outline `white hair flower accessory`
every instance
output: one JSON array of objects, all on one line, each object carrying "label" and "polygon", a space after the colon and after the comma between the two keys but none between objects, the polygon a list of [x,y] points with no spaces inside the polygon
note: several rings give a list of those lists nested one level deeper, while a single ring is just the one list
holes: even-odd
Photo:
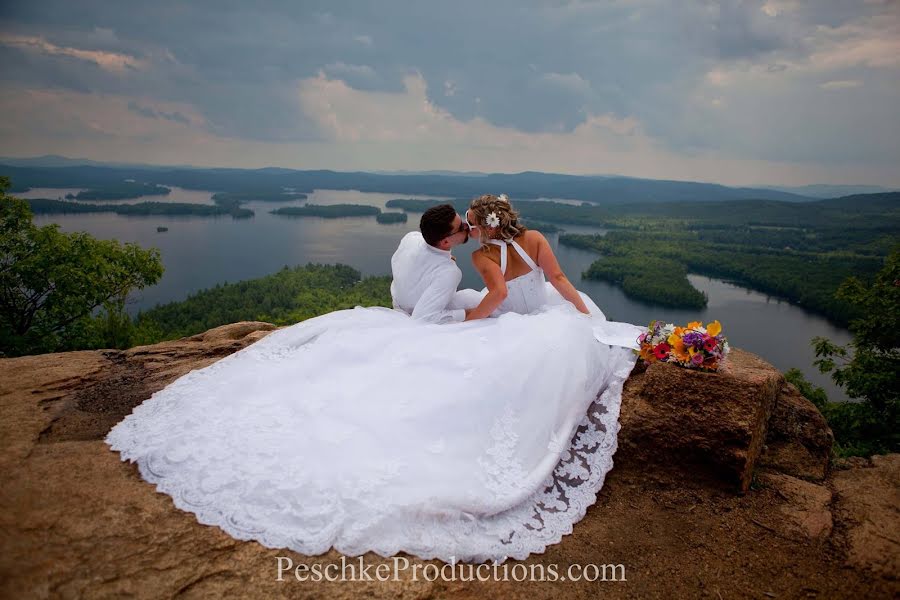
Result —
[{"label": "white hair flower accessory", "polygon": [[508,196],[505,194],[501,194],[498,196],[498,200],[504,202],[508,203],[509,201]]},{"label": "white hair flower accessory", "polygon": [[500,220],[496,212],[492,212],[486,216],[485,223],[490,227],[494,228],[500,226]]}]

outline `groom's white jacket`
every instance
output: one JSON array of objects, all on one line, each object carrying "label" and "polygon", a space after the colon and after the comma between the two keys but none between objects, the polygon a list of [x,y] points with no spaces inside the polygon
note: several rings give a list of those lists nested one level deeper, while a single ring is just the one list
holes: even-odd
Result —
[{"label": "groom's white jacket", "polygon": [[451,308],[463,274],[449,252],[427,244],[419,231],[413,231],[404,236],[391,260],[393,280],[391,284],[391,292],[394,308],[405,312],[415,318],[434,323],[460,322],[465,320],[465,310],[460,308]]}]

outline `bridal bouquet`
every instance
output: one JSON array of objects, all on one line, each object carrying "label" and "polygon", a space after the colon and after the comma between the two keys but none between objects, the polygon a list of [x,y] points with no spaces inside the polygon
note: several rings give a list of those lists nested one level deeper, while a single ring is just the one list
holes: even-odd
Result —
[{"label": "bridal bouquet", "polygon": [[683,327],[654,320],[649,324],[648,331],[639,336],[640,349],[635,351],[647,364],[658,361],[674,363],[680,366],[711,371],[715,371],[730,349],[726,338],[721,334],[722,328],[720,323],[716,320],[703,327],[701,322],[692,322]]}]

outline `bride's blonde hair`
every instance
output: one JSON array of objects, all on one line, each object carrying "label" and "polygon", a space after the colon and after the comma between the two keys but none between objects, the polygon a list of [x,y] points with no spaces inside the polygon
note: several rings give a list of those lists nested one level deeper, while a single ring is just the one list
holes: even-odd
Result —
[{"label": "bride's blonde hair", "polygon": [[519,222],[519,214],[512,206],[505,195],[500,196],[487,194],[472,200],[469,209],[474,222],[479,227],[480,240],[483,249],[488,250],[489,242],[487,216],[493,213],[500,220],[497,229],[497,239],[512,239],[527,231],[525,225]]}]

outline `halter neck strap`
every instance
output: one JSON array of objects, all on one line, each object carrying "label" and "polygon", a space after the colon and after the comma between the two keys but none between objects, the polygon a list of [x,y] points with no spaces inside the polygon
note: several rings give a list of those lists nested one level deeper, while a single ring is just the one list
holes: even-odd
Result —
[{"label": "halter neck strap", "polygon": [[505,276],[507,264],[507,246],[512,245],[516,252],[529,267],[534,271],[538,270],[538,266],[533,260],[515,240],[511,238],[503,240],[488,240],[489,243],[500,247],[501,255],[501,271]]}]

